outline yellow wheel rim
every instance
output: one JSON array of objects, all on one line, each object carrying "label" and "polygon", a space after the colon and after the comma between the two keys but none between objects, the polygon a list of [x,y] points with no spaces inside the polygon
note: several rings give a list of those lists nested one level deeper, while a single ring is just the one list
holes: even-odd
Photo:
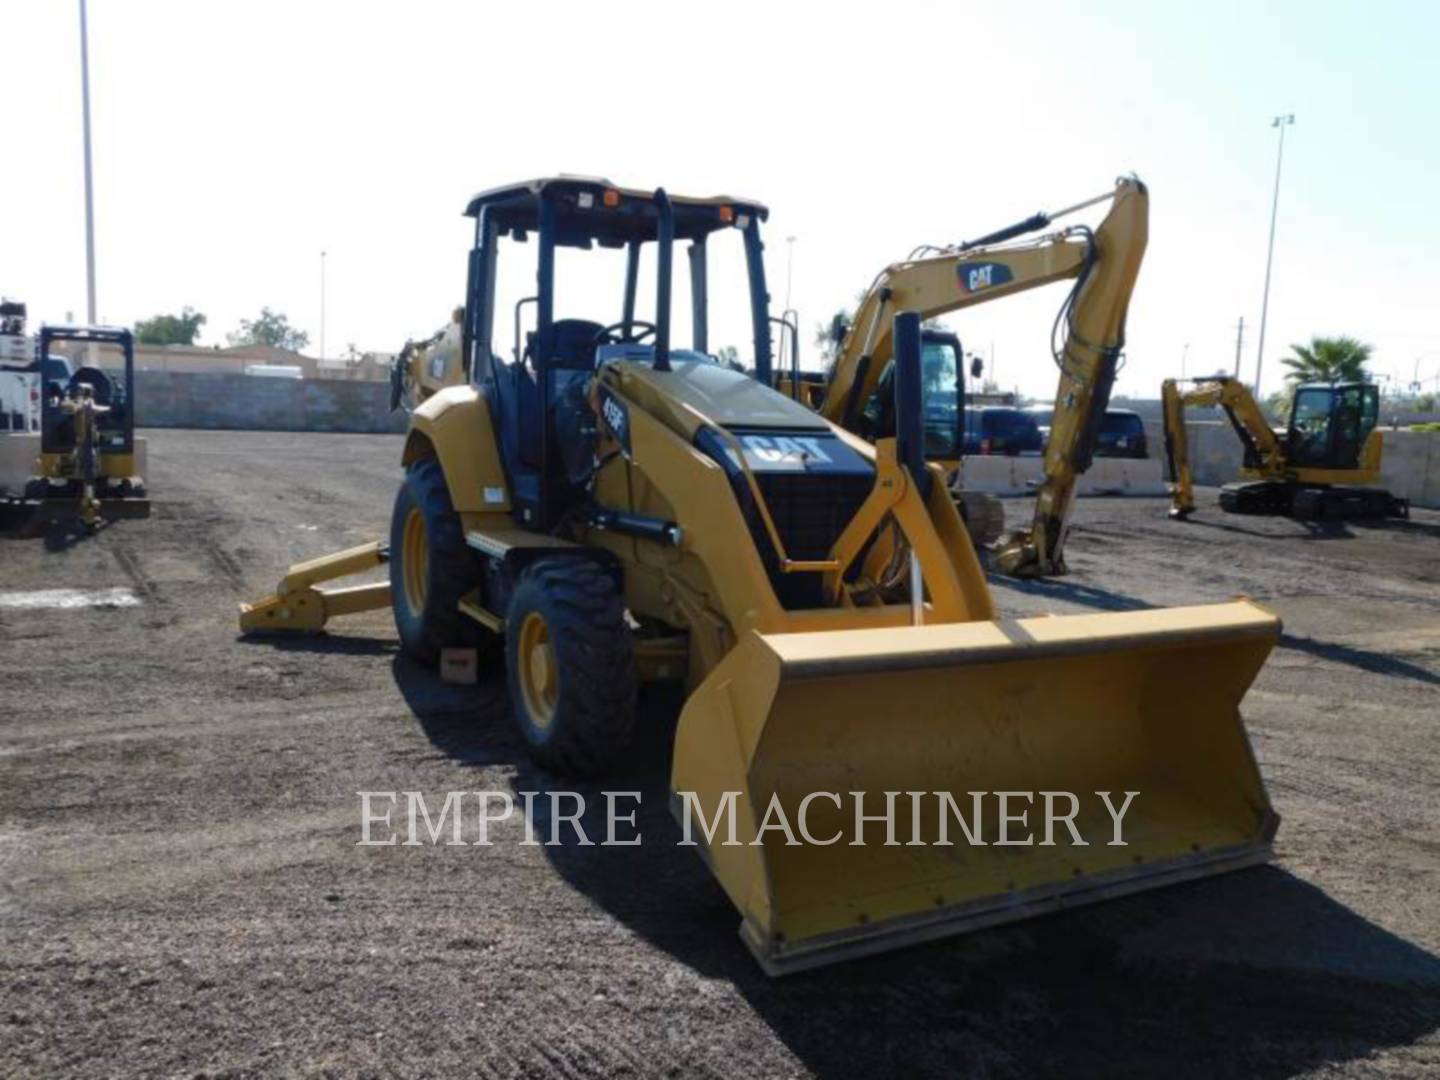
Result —
[{"label": "yellow wheel rim", "polygon": [[528,715],[539,728],[548,728],[552,722],[558,701],[558,669],[547,623],[539,613],[531,612],[525,618],[520,628],[518,642],[518,679],[520,692]]},{"label": "yellow wheel rim", "polygon": [[407,515],[403,530],[403,546],[400,555],[402,562],[402,573],[406,603],[412,613],[419,615],[424,610],[428,589],[428,537],[423,516],[418,509],[412,508]]}]

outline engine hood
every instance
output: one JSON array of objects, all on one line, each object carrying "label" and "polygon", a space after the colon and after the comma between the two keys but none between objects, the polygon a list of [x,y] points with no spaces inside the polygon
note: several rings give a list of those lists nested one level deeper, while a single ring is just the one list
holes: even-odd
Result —
[{"label": "engine hood", "polygon": [[671,371],[656,371],[649,362],[621,360],[603,364],[600,381],[614,386],[619,392],[687,438],[692,438],[701,421],[695,413],[724,428],[771,429],[792,432],[830,432],[832,427],[810,409],[765,386],[743,373],[710,362],[673,358]]}]

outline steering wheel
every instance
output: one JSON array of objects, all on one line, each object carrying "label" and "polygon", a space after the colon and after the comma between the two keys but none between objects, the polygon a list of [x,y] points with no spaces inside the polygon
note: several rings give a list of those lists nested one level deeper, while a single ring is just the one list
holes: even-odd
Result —
[{"label": "steering wheel", "polygon": [[[595,345],[627,343],[638,343],[657,333],[654,323],[632,319],[611,324],[601,329],[594,334],[593,340]],[[627,331],[623,336],[616,336]]]}]

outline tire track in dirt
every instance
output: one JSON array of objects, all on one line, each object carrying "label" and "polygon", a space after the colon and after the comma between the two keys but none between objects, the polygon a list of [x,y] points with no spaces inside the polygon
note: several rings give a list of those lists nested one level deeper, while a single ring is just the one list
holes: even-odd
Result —
[{"label": "tire track in dirt", "polygon": [[147,603],[162,607],[166,602],[157,585],[143,569],[138,558],[129,548],[127,543],[116,538],[110,547],[111,554],[136,591]]}]

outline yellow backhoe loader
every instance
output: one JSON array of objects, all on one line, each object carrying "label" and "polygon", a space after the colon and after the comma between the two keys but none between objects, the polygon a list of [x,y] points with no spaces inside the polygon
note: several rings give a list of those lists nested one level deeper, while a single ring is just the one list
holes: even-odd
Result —
[{"label": "yellow backhoe loader", "polygon": [[1309,383],[1296,387],[1285,432],[1277,435],[1245,383],[1225,374],[1185,382],[1169,379],[1161,383],[1165,442],[1172,497],[1171,518],[1185,520],[1195,509],[1185,407],[1221,406],[1244,447],[1241,480],[1221,486],[1220,507],[1230,513],[1283,515],[1304,519],[1333,520],[1408,516],[1408,502],[1372,485],[1379,479],[1383,452],[1381,432],[1376,428],[1380,399],[1376,385],[1361,382]]},{"label": "yellow backhoe loader", "polygon": [[[956,414],[964,410],[964,382],[961,368],[963,353],[956,335],[927,327],[922,331],[926,380],[926,458],[947,465],[947,475],[954,475],[961,448],[956,441]],[[407,341],[391,363],[391,409],[405,408],[407,413],[444,387],[468,383],[469,375],[462,348],[464,308],[458,308],[445,328],[423,341]],[[1003,535],[1004,509],[999,499],[983,493],[951,489],[971,541],[978,548],[987,547]],[[816,409],[823,397],[824,383],[818,378],[806,378],[800,371],[798,359],[798,334],[793,323],[780,323],[789,333],[791,365],[776,371],[775,386],[783,394]]]},{"label": "yellow backhoe loader", "polygon": [[[840,351],[819,409],[824,418],[872,439],[893,431],[888,389],[893,345],[889,327],[895,311],[917,312],[930,318],[1064,280],[1074,281],[1056,320],[1051,348],[1060,376],[1032,525],[1008,537],[996,554],[995,567],[1008,575],[1031,577],[1065,573],[1063,549],[1078,476],[1089,468],[1123,348],[1126,314],[1148,238],[1148,189],[1135,178],[1121,178],[1111,192],[1052,213],[1041,213],[973,241],[942,248],[922,248],[913,259],[887,267],[877,278],[861,302],[852,328],[836,328]],[[1109,200],[1111,209],[1096,230],[1076,225],[1018,243],[1016,239],[1046,228],[1056,219]],[[928,397],[948,402],[956,387],[927,381],[927,414],[931,412]]]},{"label": "yellow backhoe loader", "polygon": [[[682,678],[688,690],[673,744],[670,789],[677,815],[742,917],[742,936],[768,972],[780,973],[1250,865],[1268,857],[1276,823],[1239,714],[1240,701],[1277,640],[1279,620],[1246,599],[1197,607],[1021,619],[1000,619],[939,467],[924,460],[919,315],[899,309],[894,320],[896,432],[870,443],[775,390],[759,202],[730,198],[680,198],[573,176],[489,189],[468,203],[476,234],[460,336],[474,382],[437,391],[411,413],[388,547],[378,542],[291,568],[275,595],[240,610],[241,631],[320,630],[330,616],[389,604],[405,653],[426,663],[455,646],[503,653],[514,718],[538,764],[559,774],[599,775],[627,753],[639,680]],[[707,350],[706,251],[723,242],[744,247],[756,375],[717,363]],[[624,306],[608,325],[555,311],[558,247],[591,253],[626,252]],[[494,351],[497,259],[515,265],[517,241],[535,245],[534,329],[516,338],[513,363]],[[1005,838],[1039,824],[1040,804],[1060,792],[1079,796],[1069,818],[1086,844]],[[691,285],[691,348],[671,346],[672,246],[686,241]],[[637,318],[635,279],[643,250],[654,254],[656,290],[652,321]],[[325,591],[324,582],[389,560],[389,583]],[[971,812],[973,792],[1014,795],[1007,818]],[[1118,805],[1133,798],[1121,847],[1100,793]],[[910,817],[915,793],[930,809]]]},{"label": "yellow backhoe loader", "polygon": [[429,338],[420,341],[408,340],[391,362],[390,380],[391,386],[390,405],[391,411],[402,407],[409,412],[440,390],[450,386],[464,385],[469,382],[469,374],[462,347],[464,307],[453,310],[449,323]]}]

